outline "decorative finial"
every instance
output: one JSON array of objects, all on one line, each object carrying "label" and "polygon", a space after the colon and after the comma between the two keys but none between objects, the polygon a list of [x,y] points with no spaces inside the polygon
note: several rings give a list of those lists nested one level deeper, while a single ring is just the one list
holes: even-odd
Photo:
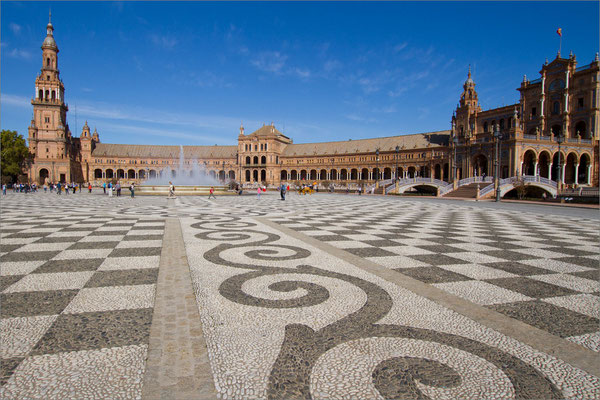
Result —
[{"label": "decorative finial", "polygon": [[561,58],[561,54],[560,49],[557,53],[557,58]]},{"label": "decorative finial", "polygon": [[243,123],[241,123],[240,128],[240,135],[244,135],[244,130]]},{"label": "decorative finial", "polygon": [[571,60],[574,56],[573,52],[571,49],[569,56],[569,57]]},{"label": "decorative finial", "polygon": [[545,61],[544,65],[548,65],[548,58],[546,58]]},{"label": "decorative finial", "polygon": [[51,8],[49,8],[49,24],[51,24]]},{"label": "decorative finial", "polygon": [[593,60],[597,62],[600,61],[599,54],[597,51],[595,55],[595,60]]},{"label": "decorative finial", "polygon": [[526,83],[527,82],[527,78],[525,73],[523,79],[523,83]]}]

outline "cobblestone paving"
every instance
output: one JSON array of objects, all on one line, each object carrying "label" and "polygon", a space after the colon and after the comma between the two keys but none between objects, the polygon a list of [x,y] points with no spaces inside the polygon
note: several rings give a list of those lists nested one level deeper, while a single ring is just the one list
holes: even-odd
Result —
[{"label": "cobblestone paving", "polygon": [[[315,195],[311,197],[292,195],[284,202],[274,195],[220,197],[212,201],[192,196],[168,202],[163,198],[116,198],[84,193],[60,197],[53,193],[11,194],[2,199],[0,267],[1,334],[1,398],[140,398],[141,394],[165,217],[179,218],[218,398],[499,398],[600,398],[600,378],[540,351],[369,272],[336,256],[273,228],[278,224],[472,302],[477,307],[486,307],[582,346],[589,353],[599,352],[598,219],[550,215],[507,210],[482,209],[468,203],[420,202],[372,196]],[[276,224],[265,225],[254,217],[265,217]]]}]

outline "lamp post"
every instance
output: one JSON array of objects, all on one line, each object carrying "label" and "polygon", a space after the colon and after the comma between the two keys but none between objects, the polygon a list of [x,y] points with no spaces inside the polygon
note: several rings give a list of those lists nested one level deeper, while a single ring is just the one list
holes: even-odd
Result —
[{"label": "lamp post", "polygon": [[375,180],[376,186],[377,187],[378,187],[379,175],[379,170],[378,166],[379,160],[379,149],[376,149],[376,168],[377,172]]},{"label": "lamp post", "polygon": [[396,157],[396,167],[395,171],[396,181],[399,181],[398,172],[399,172],[398,167],[398,163],[399,151],[400,149],[398,145],[395,147]]},{"label": "lamp post", "polygon": [[564,138],[561,133],[558,133],[557,137],[558,149],[558,183],[557,185],[559,189],[562,189],[562,175],[561,154],[560,147],[562,142],[564,142]]},{"label": "lamp post", "polygon": [[225,173],[225,161],[222,161],[223,178],[223,182],[224,184],[226,180]]},{"label": "lamp post", "polygon": [[501,138],[501,133],[496,124],[494,124],[494,130],[493,134],[496,142],[495,151],[495,174],[494,181],[496,193],[495,199],[496,203],[500,201],[500,196],[499,173],[500,162],[499,157],[499,146]]},{"label": "lamp post", "polygon": [[456,136],[453,137],[454,149],[454,154],[453,173],[453,183],[455,183],[457,178],[457,168],[458,170],[457,161],[457,155],[458,137]]}]

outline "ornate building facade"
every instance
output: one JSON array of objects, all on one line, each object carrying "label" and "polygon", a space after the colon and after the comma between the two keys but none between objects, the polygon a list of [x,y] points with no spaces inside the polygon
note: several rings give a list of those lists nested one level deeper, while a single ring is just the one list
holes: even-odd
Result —
[{"label": "ornate building facade", "polygon": [[[30,180],[38,182],[101,182],[119,180],[138,183],[161,174],[176,175],[182,151],[185,160],[196,160],[206,173],[224,181],[276,185],[282,182],[306,181],[341,185],[373,183],[382,180],[422,177],[451,182],[468,177],[494,174],[493,166],[497,160],[501,178],[524,174],[541,176],[568,184],[598,186],[599,62],[598,57],[591,63],[578,68],[575,55],[565,59],[558,56],[552,63],[543,65],[540,79],[530,81],[525,78],[518,89],[521,94],[519,103],[484,111],[480,108],[474,82],[469,71],[458,106],[452,118],[451,129],[418,134],[323,143],[294,143],[271,123],[249,134],[240,126],[237,146],[173,146],[110,144],[102,143],[96,129],[92,134],[86,121],[79,138],[72,135],[67,122],[68,107],[65,101],[65,88],[59,77],[58,50],[53,34],[53,26],[49,22],[42,48],[42,69],[35,81],[35,96],[32,100],[33,116],[29,129],[29,148],[35,160],[28,172]],[[188,161],[183,173],[192,175],[195,169]]]}]

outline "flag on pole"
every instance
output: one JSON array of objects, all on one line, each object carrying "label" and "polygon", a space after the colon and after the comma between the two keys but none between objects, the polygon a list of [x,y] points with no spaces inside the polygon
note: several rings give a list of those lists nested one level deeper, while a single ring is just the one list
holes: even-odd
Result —
[{"label": "flag on pole", "polygon": [[557,31],[556,31],[559,36],[562,37],[562,32],[561,28],[558,28]]}]

